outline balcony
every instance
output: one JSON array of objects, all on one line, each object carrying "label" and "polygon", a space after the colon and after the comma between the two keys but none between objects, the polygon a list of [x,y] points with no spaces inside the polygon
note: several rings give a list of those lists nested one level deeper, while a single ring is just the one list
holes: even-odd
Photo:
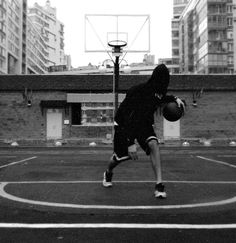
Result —
[{"label": "balcony", "polygon": [[220,24],[216,22],[208,22],[208,29],[227,29],[227,23],[226,22],[221,24]]},{"label": "balcony", "polygon": [[215,3],[225,4],[224,3],[226,4],[227,2],[227,0],[221,1],[223,0],[208,0],[208,4]]}]

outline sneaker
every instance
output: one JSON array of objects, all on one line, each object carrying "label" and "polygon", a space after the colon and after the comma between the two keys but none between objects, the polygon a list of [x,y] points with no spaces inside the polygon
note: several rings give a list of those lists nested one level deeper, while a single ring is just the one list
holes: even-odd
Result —
[{"label": "sneaker", "polygon": [[164,189],[164,185],[162,183],[158,183],[157,185],[156,183],[155,190],[154,194],[156,198],[160,198],[163,199],[167,197],[167,195]]},{"label": "sneaker", "polygon": [[112,178],[113,174],[111,171],[110,173],[106,171],[104,173],[103,182],[103,186],[106,187],[112,187]]}]

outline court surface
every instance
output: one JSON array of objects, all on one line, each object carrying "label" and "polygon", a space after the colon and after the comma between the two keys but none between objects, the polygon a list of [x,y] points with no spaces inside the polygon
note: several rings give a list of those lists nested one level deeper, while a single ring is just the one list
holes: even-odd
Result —
[{"label": "court surface", "polygon": [[12,148],[0,148],[0,242],[160,242],[235,242],[236,236],[236,147],[230,147],[161,147],[163,179],[165,183],[168,198],[162,200],[154,198],[154,178],[149,158],[139,149],[139,161],[126,161],[114,170],[113,188],[103,188],[101,184],[104,171],[112,152],[111,147],[82,147],[28,148],[24,147]]}]

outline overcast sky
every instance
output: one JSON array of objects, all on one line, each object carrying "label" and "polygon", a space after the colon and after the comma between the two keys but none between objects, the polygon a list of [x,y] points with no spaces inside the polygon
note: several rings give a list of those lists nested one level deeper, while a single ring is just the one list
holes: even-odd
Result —
[{"label": "overcast sky", "polygon": [[[64,25],[65,53],[71,55],[72,61],[72,66],[75,67],[86,65],[90,62],[95,65],[97,65],[109,57],[107,53],[85,53],[84,49],[84,18],[85,14],[146,14],[150,15],[150,54],[154,54],[156,63],[158,62],[158,58],[162,58],[171,57],[171,19],[173,15],[173,0],[116,0],[50,0],[51,6],[57,8],[57,17]],[[128,63],[137,62],[142,62],[145,53],[134,54],[128,53],[125,57]],[[31,6],[36,2],[44,7],[46,0],[28,0],[28,5]]]}]

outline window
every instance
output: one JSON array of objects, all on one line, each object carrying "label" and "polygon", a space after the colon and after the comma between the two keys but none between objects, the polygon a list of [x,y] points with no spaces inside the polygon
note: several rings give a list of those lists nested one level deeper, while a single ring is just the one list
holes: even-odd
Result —
[{"label": "window", "polygon": [[179,46],[179,40],[172,40],[172,46],[177,47]]},{"label": "window", "polygon": [[174,29],[179,28],[179,22],[176,22],[172,21],[172,28],[176,28]]},{"label": "window", "polygon": [[228,50],[229,52],[233,52],[233,43],[228,43]]},{"label": "window", "polygon": [[179,32],[177,31],[172,31],[172,37],[174,38],[178,38],[179,36]]},{"label": "window", "polygon": [[229,30],[227,32],[227,38],[229,39],[233,39],[233,31]]},{"label": "window", "polygon": [[231,5],[227,5],[227,13],[232,13],[233,6]]},{"label": "window", "polygon": [[113,104],[109,102],[104,103],[100,102],[85,102],[87,103],[82,103],[82,109],[81,107],[82,113],[82,119],[81,124],[84,125],[90,125],[88,126],[95,125],[106,125],[112,125],[113,119]]},{"label": "window", "polygon": [[207,64],[214,66],[226,66],[227,64],[227,57],[226,55],[222,55],[213,54],[209,55],[209,63]]},{"label": "window", "polygon": [[227,18],[227,26],[232,26],[233,24],[233,19],[231,18]]},{"label": "window", "polygon": [[[113,126],[114,98],[114,93],[94,94],[89,93],[85,94],[70,93],[72,94],[67,94],[67,102],[70,103],[71,113],[71,125],[92,126]],[[124,98],[126,94],[119,94],[119,104]]]},{"label": "window", "polygon": [[234,63],[233,60],[233,56],[228,56],[228,63],[229,65]]},{"label": "window", "polygon": [[172,56],[179,56],[179,50],[177,49],[172,49]]}]

